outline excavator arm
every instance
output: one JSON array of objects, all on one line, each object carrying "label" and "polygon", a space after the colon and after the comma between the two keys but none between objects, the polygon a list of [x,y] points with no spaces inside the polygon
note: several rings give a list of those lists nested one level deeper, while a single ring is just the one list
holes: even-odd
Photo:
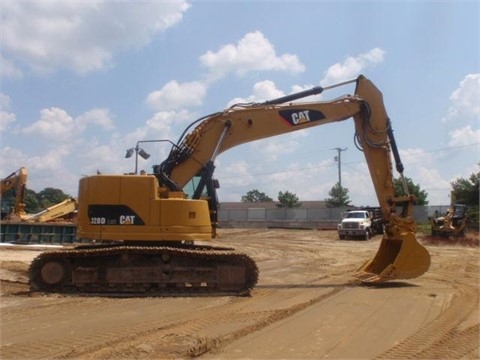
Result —
[{"label": "excavator arm", "polygon": [[[167,159],[154,169],[159,181],[171,191],[180,191],[195,176],[201,174],[201,179],[193,198],[199,198],[205,187],[210,197],[210,207],[213,215],[211,223],[215,224],[216,202],[213,181],[214,161],[219,154],[233,147],[247,142],[353,118],[355,125],[355,138],[357,147],[363,151],[386,226],[386,231],[377,255],[359,269],[358,276],[364,281],[379,282],[397,278],[408,278],[420,276],[430,267],[430,257],[425,248],[418,243],[415,237],[416,224],[412,216],[414,197],[409,194],[403,175],[403,169],[390,121],[385,108],[382,94],[372,82],[363,76],[351,81],[356,83],[355,95],[346,95],[331,101],[294,103],[292,101],[321,92],[326,89],[319,87],[259,104],[240,104],[198,120],[192,131],[182,137],[172,149]],[[404,185],[404,196],[396,197],[393,184],[392,155],[397,170]],[[343,85],[350,82],[345,82],[337,85]]]}]

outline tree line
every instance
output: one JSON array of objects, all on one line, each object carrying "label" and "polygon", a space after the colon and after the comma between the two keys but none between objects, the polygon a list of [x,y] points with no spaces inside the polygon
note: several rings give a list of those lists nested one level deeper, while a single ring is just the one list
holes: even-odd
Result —
[{"label": "tree line", "polygon": [[[458,178],[454,181],[450,183],[451,187],[450,195],[452,203],[460,203],[468,206],[467,216],[475,223],[479,223],[479,184],[480,172],[471,174],[468,178]],[[339,207],[353,207],[348,194],[349,190],[341,185],[337,182],[328,193],[329,197],[324,199],[326,206],[330,208]],[[428,194],[425,190],[421,189],[420,185],[413,182],[411,178],[405,177],[405,181],[409,194],[415,195],[415,205],[428,205]],[[301,206],[297,195],[288,191],[280,191],[278,194],[278,207],[292,208],[296,208]],[[264,193],[254,188],[241,197],[241,202],[270,202],[274,200]],[[395,196],[401,196],[405,195],[404,188],[404,184],[401,178],[396,178],[394,181]]]}]

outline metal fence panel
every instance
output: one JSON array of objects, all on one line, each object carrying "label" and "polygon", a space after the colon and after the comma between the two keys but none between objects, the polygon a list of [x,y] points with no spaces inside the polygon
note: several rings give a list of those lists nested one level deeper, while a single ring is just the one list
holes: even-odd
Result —
[{"label": "metal fence panel", "polygon": [[[283,220],[288,221],[340,221],[348,208],[274,208],[270,209],[262,208],[251,208],[247,209],[219,209],[219,220],[224,221],[279,221]],[[427,223],[429,217],[446,213],[449,207],[448,205],[442,205],[440,206],[414,206],[413,216],[418,223]]]},{"label": "metal fence panel", "polygon": [[266,217],[266,210],[268,209],[262,208],[249,208],[247,212],[247,219],[251,221],[260,220],[264,220]]},{"label": "metal fence panel", "polygon": [[307,209],[297,208],[289,208],[291,209],[286,209],[286,216],[288,220],[294,220],[296,221],[307,220]]},{"label": "metal fence panel", "polygon": [[275,209],[267,209],[266,216],[265,220],[268,221],[282,220],[286,220],[287,219],[286,214],[286,209],[284,208],[277,208]]}]

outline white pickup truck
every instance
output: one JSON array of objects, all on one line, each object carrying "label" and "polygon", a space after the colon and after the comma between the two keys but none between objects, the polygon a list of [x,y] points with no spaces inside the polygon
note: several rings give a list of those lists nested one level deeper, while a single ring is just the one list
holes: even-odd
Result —
[{"label": "white pickup truck", "polygon": [[380,208],[366,208],[362,209],[350,210],[346,212],[344,217],[338,225],[338,235],[340,240],[346,239],[349,237],[359,237],[367,241],[372,236],[376,234],[383,234],[383,222]]}]

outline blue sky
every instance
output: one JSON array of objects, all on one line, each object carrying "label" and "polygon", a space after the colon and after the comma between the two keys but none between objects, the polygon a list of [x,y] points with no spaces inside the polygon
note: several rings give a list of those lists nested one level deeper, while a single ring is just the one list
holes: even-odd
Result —
[{"label": "blue sky", "polygon": [[[480,58],[480,10],[478,1],[370,1],[161,1],[15,2],[3,1],[1,5],[0,94],[1,178],[23,166],[28,168],[28,187],[36,192],[50,186],[76,197],[79,177],[97,172],[117,174],[134,171],[134,159],[125,159],[125,151],[141,140],[169,139],[176,142],[185,128],[197,118],[225,108],[234,102],[267,100],[317,85],[328,85],[364,74],[382,91],[405,168],[405,175],[427,192],[430,205],[449,204],[450,182],[479,171]],[[220,180],[219,201],[237,201],[250,190],[257,189],[276,199],[279,191],[292,191],[302,200],[324,200],[338,179],[338,166],[334,159],[336,147],[348,149],[342,153],[342,181],[354,205],[375,205],[376,199],[363,155],[353,144],[353,120],[346,121],[245,144],[221,154],[216,161],[216,177]],[[141,146],[152,155],[148,160],[139,159],[139,169],[147,170],[164,159],[170,147],[156,143],[146,143]],[[310,99],[327,100],[355,91],[353,86],[346,86]]]}]

